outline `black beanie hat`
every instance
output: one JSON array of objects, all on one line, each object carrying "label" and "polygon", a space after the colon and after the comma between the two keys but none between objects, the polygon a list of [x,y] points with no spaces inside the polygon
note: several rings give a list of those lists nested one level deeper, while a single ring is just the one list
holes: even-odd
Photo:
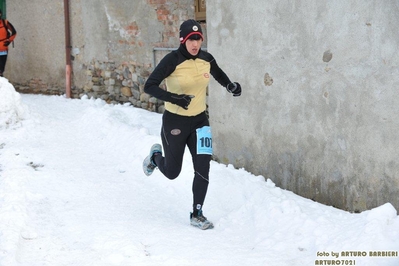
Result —
[{"label": "black beanie hat", "polygon": [[191,19],[183,22],[180,27],[180,41],[183,45],[185,43],[187,39],[195,37],[200,38],[203,40],[203,36],[201,26],[198,22],[192,19]]}]

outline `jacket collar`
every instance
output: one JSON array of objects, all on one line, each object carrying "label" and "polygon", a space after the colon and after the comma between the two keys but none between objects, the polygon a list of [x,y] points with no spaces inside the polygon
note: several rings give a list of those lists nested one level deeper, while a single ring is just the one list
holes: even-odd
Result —
[{"label": "jacket collar", "polygon": [[194,56],[189,53],[186,48],[184,44],[180,44],[179,48],[178,49],[178,50],[182,55],[188,59],[192,59],[194,60],[199,57],[199,56],[201,52],[201,48],[198,53],[198,54]]}]

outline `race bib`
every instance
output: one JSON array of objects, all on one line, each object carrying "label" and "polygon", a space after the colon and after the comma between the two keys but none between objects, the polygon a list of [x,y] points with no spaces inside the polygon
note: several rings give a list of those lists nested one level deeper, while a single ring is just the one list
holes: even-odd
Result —
[{"label": "race bib", "polygon": [[211,155],[213,154],[212,145],[212,135],[210,126],[205,126],[196,130],[197,138],[197,154],[204,154]]}]

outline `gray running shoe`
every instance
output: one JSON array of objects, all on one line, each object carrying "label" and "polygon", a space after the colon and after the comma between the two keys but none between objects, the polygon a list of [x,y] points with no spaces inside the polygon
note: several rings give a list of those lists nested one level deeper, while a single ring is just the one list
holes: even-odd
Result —
[{"label": "gray running shoe", "polygon": [[153,157],[155,153],[160,153],[162,156],[162,146],[159,144],[155,144],[151,147],[149,155],[144,159],[143,164],[143,170],[145,174],[145,175],[150,176],[153,172],[154,170],[157,166],[153,160]]},{"label": "gray running shoe", "polygon": [[190,213],[190,224],[203,230],[215,228],[214,227],[212,223],[213,222],[208,221],[206,217],[202,215],[202,210],[200,210],[197,216],[194,216],[193,213]]}]

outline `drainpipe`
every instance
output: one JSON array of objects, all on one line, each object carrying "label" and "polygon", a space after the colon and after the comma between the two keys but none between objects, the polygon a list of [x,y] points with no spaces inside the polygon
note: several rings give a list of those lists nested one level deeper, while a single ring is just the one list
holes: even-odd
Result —
[{"label": "drainpipe", "polygon": [[64,0],[64,8],[65,28],[65,32],[66,52],[66,96],[67,98],[71,98],[71,74],[72,70],[71,61],[71,52],[70,35],[70,31],[69,10],[69,0]]}]

